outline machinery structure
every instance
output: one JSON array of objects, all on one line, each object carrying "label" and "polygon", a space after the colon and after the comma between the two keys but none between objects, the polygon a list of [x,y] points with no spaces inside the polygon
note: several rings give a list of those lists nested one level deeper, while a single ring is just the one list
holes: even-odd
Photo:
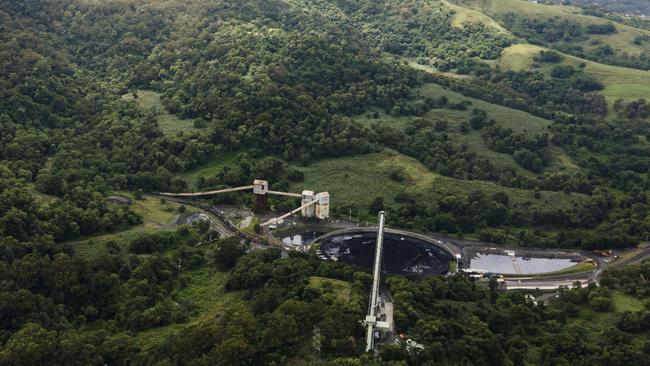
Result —
[{"label": "machinery structure", "polygon": [[268,190],[268,181],[264,180],[255,179],[252,185],[210,191],[177,193],[163,192],[157,193],[161,195],[173,197],[197,197],[214,195],[233,192],[251,190],[255,197],[255,209],[265,210],[268,206],[268,195],[275,195],[299,198],[301,199],[301,206],[281,216],[267,221],[260,225],[264,227],[278,222],[301,211],[302,217],[315,217],[322,220],[329,219],[329,193],[325,192],[315,193],[309,190],[305,190],[301,193],[294,193]]},{"label": "machinery structure", "polygon": [[373,279],[368,314],[363,322],[363,323],[366,328],[366,352],[374,349],[375,343],[375,330],[386,331],[390,329],[390,323],[386,321],[378,321],[378,315],[380,306],[379,299],[379,290],[381,271],[384,232],[385,216],[385,211],[379,211],[379,222],[375,252],[375,256],[373,268]]},{"label": "machinery structure", "polygon": [[314,195],[313,191],[303,191],[302,195],[298,196],[302,198],[301,206],[281,216],[268,220],[260,225],[264,227],[275,223],[276,224],[280,222],[284,219],[299,212],[305,217],[315,217],[324,220],[329,217],[329,196],[328,192],[324,192]]}]

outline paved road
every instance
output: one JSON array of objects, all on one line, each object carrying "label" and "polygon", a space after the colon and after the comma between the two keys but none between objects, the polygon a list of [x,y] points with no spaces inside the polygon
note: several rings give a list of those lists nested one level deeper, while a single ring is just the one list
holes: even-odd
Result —
[{"label": "paved road", "polygon": [[[504,250],[514,250],[518,252],[524,251],[528,253],[533,253],[538,252],[542,254],[553,252],[567,254],[578,254],[584,257],[592,259],[596,266],[595,270],[581,272],[549,277],[536,277],[532,276],[507,279],[505,282],[507,289],[531,289],[554,290],[562,286],[572,287],[575,282],[579,282],[583,286],[598,282],[604,270],[607,266],[612,265],[605,257],[581,250],[562,250],[543,248],[532,248],[510,247],[470,240],[451,238],[437,234],[427,234],[430,236],[444,242],[462,252],[464,267],[467,268],[473,251],[480,247],[494,247]],[[632,263],[639,260],[640,255],[634,257],[629,259],[627,264]],[[650,258],[650,247],[647,252],[641,253]]]},{"label": "paved road", "polygon": [[[594,270],[549,277],[522,276],[517,278],[510,278],[505,281],[506,289],[541,289],[550,290],[565,286],[571,287],[575,282],[579,282],[583,286],[593,283],[597,283],[606,267],[633,264],[641,261],[650,258],[650,247],[644,249],[632,257],[616,262],[609,262],[607,258],[593,253],[580,250],[563,250],[543,248],[532,248],[510,247],[477,241],[454,238],[434,233],[420,234],[406,231],[386,228],[386,231],[404,235],[408,235],[416,237],[437,245],[443,248],[453,255],[461,253],[463,267],[468,268],[470,259],[474,251],[481,248],[497,248],[501,250],[506,250],[510,249],[519,252],[547,254],[553,252],[565,255],[579,255],[593,260],[596,266]],[[317,241],[332,235],[360,232],[377,231],[376,227],[354,227],[348,223],[333,223],[329,229],[335,229],[320,237]],[[327,225],[320,224],[317,228],[322,231],[327,231]]]},{"label": "paved road", "polygon": [[212,228],[218,232],[220,236],[224,238],[227,237],[238,236],[245,240],[251,242],[251,247],[254,249],[268,248],[269,246],[282,247],[282,243],[275,237],[268,233],[264,236],[252,236],[240,230],[235,225],[228,221],[223,212],[216,207],[199,202],[184,200],[186,199],[154,195],[146,195],[147,198],[158,199],[163,198],[168,201],[174,202],[197,208],[210,217],[212,224]]},{"label": "paved road", "polygon": [[645,248],[644,248],[638,253],[637,253],[633,256],[611,263],[611,267],[616,267],[626,265],[636,264],[641,262],[646,259],[650,259],[650,246]]},{"label": "paved road", "polygon": [[211,212],[209,211],[204,211],[211,219],[212,224],[212,228],[217,231],[222,238],[230,237],[236,235],[235,233],[228,228],[220,218]]},{"label": "paved road", "polygon": [[[507,289],[556,289],[562,286],[572,286],[574,282],[579,281],[583,286],[592,283],[597,283],[605,268],[639,263],[643,260],[650,258],[650,247],[645,248],[633,256],[616,262],[607,262],[604,257],[587,252],[574,250],[568,251],[541,248],[537,249],[531,248],[509,247],[465,239],[460,239],[433,233],[422,234],[387,228],[386,230],[397,234],[413,236],[435,244],[445,249],[451,254],[461,254],[464,267],[468,268],[469,262],[468,253],[480,247],[494,247],[505,250],[510,249],[520,251],[535,252],[533,251],[548,252],[553,251],[567,253],[573,253],[577,252],[586,257],[593,259],[596,265],[596,270],[551,277],[529,277],[513,278],[505,280]],[[223,237],[238,236],[246,235],[229,223],[217,209],[199,203],[176,198],[151,195],[145,195],[149,198],[157,199],[162,198],[171,201],[199,208],[212,219],[213,228]],[[353,223],[341,220],[326,224],[311,225],[319,231],[330,232],[320,238],[335,234],[343,233],[376,231],[376,227],[355,227]],[[282,245],[275,237],[263,239],[264,243],[258,243],[263,247],[268,244],[275,245]],[[259,242],[260,237],[253,240]]]},{"label": "paved road", "polygon": [[557,289],[562,286],[572,287],[576,282],[580,282],[582,286],[588,285],[590,283],[595,281],[585,278],[581,279],[575,278],[574,279],[564,280],[531,279],[527,280],[506,280],[506,289],[510,290],[521,289],[528,289],[553,290]]}]

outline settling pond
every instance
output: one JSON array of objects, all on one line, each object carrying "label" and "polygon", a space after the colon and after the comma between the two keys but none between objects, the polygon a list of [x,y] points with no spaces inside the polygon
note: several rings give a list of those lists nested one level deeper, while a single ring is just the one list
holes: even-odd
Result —
[{"label": "settling pond", "polygon": [[559,271],[575,265],[577,260],[574,258],[554,258],[532,257],[524,257],[516,255],[514,252],[501,254],[484,253],[480,252],[474,254],[470,261],[470,269],[480,271],[504,274],[535,274]]},{"label": "settling pond", "polygon": [[[435,245],[416,238],[389,233],[385,233],[384,238],[383,269],[387,272],[397,274],[415,273],[422,274],[443,274],[449,272],[449,262],[455,261],[454,257],[443,249]],[[371,270],[374,259],[376,238],[376,233],[360,233],[358,234],[343,234],[330,237],[320,242],[319,254],[321,258],[340,261],[360,266]]]}]

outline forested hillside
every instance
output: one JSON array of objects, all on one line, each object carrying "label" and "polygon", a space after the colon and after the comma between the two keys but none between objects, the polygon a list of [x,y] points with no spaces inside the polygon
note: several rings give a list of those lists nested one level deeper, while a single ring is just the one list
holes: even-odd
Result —
[{"label": "forested hillside", "polygon": [[[255,178],[268,179],[274,189],[317,189],[332,192],[332,214],[373,221],[379,209],[390,211],[390,226],[519,246],[584,249],[633,247],[646,240],[650,225],[650,110],[647,71],[650,67],[650,31],[568,7],[557,7],[520,1],[368,0],[183,0],[0,0],[0,365],[88,364],[131,365],[330,364],[334,365],[405,364],[557,365],[648,364],[647,321],[647,264],[634,267],[620,277],[614,272],[602,288],[566,289],[552,306],[536,306],[517,294],[506,294],[479,286],[468,277],[390,278],[386,283],[396,298],[398,330],[416,335],[427,350],[415,356],[398,347],[387,347],[376,361],[363,354],[361,319],[366,310],[369,274],[341,263],[320,262],[312,252],[283,258],[275,250],[250,252],[244,243],[215,237],[202,225],[167,225],[172,216],[186,213],[187,207],[146,197],[147,193],[245,185]],[[213,202],[251,206],[242,196],[225,196]],[[106,198],[112,195],[130,196],[136,203],[120,204]],[[320,352],[313,351],[312,338],[317,328],[322,338]],[[278,212],[288,207],[285,200],[272,201]]]},{"label": "forested hillside", "polygon": [[505,27],[515,35],[533,44],[546,45],[582,58],[607,64],[616,65],[645,70],[650,68],[650,49],[647,40],[650,35],[648,31],[583,13],[579,8],[560,6],[551,6],[516,0],[503,0],[487,1],[459,0],[458,4],[481,10],[501,21]]},{"label": "forested hillside", "polygon": [[[646,209],[644,194],[648,167],[647,124],[632,121],[648,117],[644,100],[621,100],[611,107],[599,92],[605,85],[588,71],[571,66],[555,67],[551,73],[503,70],[489,66],[515,39],[498,28],[476,23],[456,22],[457,12],[442,2],[407,1],[400,7],[372,3],[214,3],[168,1],[145,7],[142,3],[114,2],[100,4],[81,2],[43,3],[44,9],[36,14],[27,5],[11,2],[3,6],[5,22],[3,80],[3,155],[9,204],[3,218],[4,233],[25,240],[47,233],[61,240],[133,223],[121,213],[109,215],[100,195],[118,189],[150,191],[184,189],[187,183],[177,173],[199,167],[227,151],[247,150],[255,156],[271,155],[290,163],[309,165],[319,158],[371,153],[389,148],[417,159],[429,170],[455,179],[493,181],[503,188],[565,192],[576,197],[588,215],[542,205],[523,221],[519,210],[536,206],[535,199],[502,210],[512,213],[496,221],[477,216],[470,224],[440,226],[408,219],[415,228],[470,233],[497,227],[506,237],[511,227],[543,227],[567,223],[563,239],[549,238],[562,246],[626,246],[639,239],[646,224],[630,212],[632,202]],[[193,119],[194,128],[167,136],[160,127],[160,112],[140,107],[134,97],[121,98],[144,88],[159,93],[165,113]],[[494,104],[522,110],[550,121],[540,126],[525,121],[500,120],[486,108]],[[414,207],[403,199],[395,203],[418,216],[452,215],[456,222],[467,220],[459,208]],[[484,108],[472,106],[470,100],[450,101],[450,92],[430,92],[432,84],[492,103]],[[253,177],[244,165],[242,177],[228,180],[202,177],[211,184],[236,184]],[[34,193],[10,189],[22,185],[57,199],[36,201]],[[448,70],[471,76],[461,79],[445,76],[439,72]],[[410,68],[407,60],[432,70]],[[361,122],[357,116],[369,113],[373,117]],[[611,227],[623,217],[630,223]],[[409,193],[431,195],[426,190]],[[456,196],[461,202],[472,197]]]}]

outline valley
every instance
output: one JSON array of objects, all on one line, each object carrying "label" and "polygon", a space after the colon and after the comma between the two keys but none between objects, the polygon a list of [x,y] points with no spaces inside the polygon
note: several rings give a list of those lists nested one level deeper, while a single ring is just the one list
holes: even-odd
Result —
[{"label": "valley", "polygon": [[295,0],[243,1],[201,0],[20,1],[0,0],[0,365],[321,365],[326,366],[505,365],[650,365],[649,260],[650,206],[650,27],[642,17],[609,12],[620,3],[598,8],[519,0]]}]

